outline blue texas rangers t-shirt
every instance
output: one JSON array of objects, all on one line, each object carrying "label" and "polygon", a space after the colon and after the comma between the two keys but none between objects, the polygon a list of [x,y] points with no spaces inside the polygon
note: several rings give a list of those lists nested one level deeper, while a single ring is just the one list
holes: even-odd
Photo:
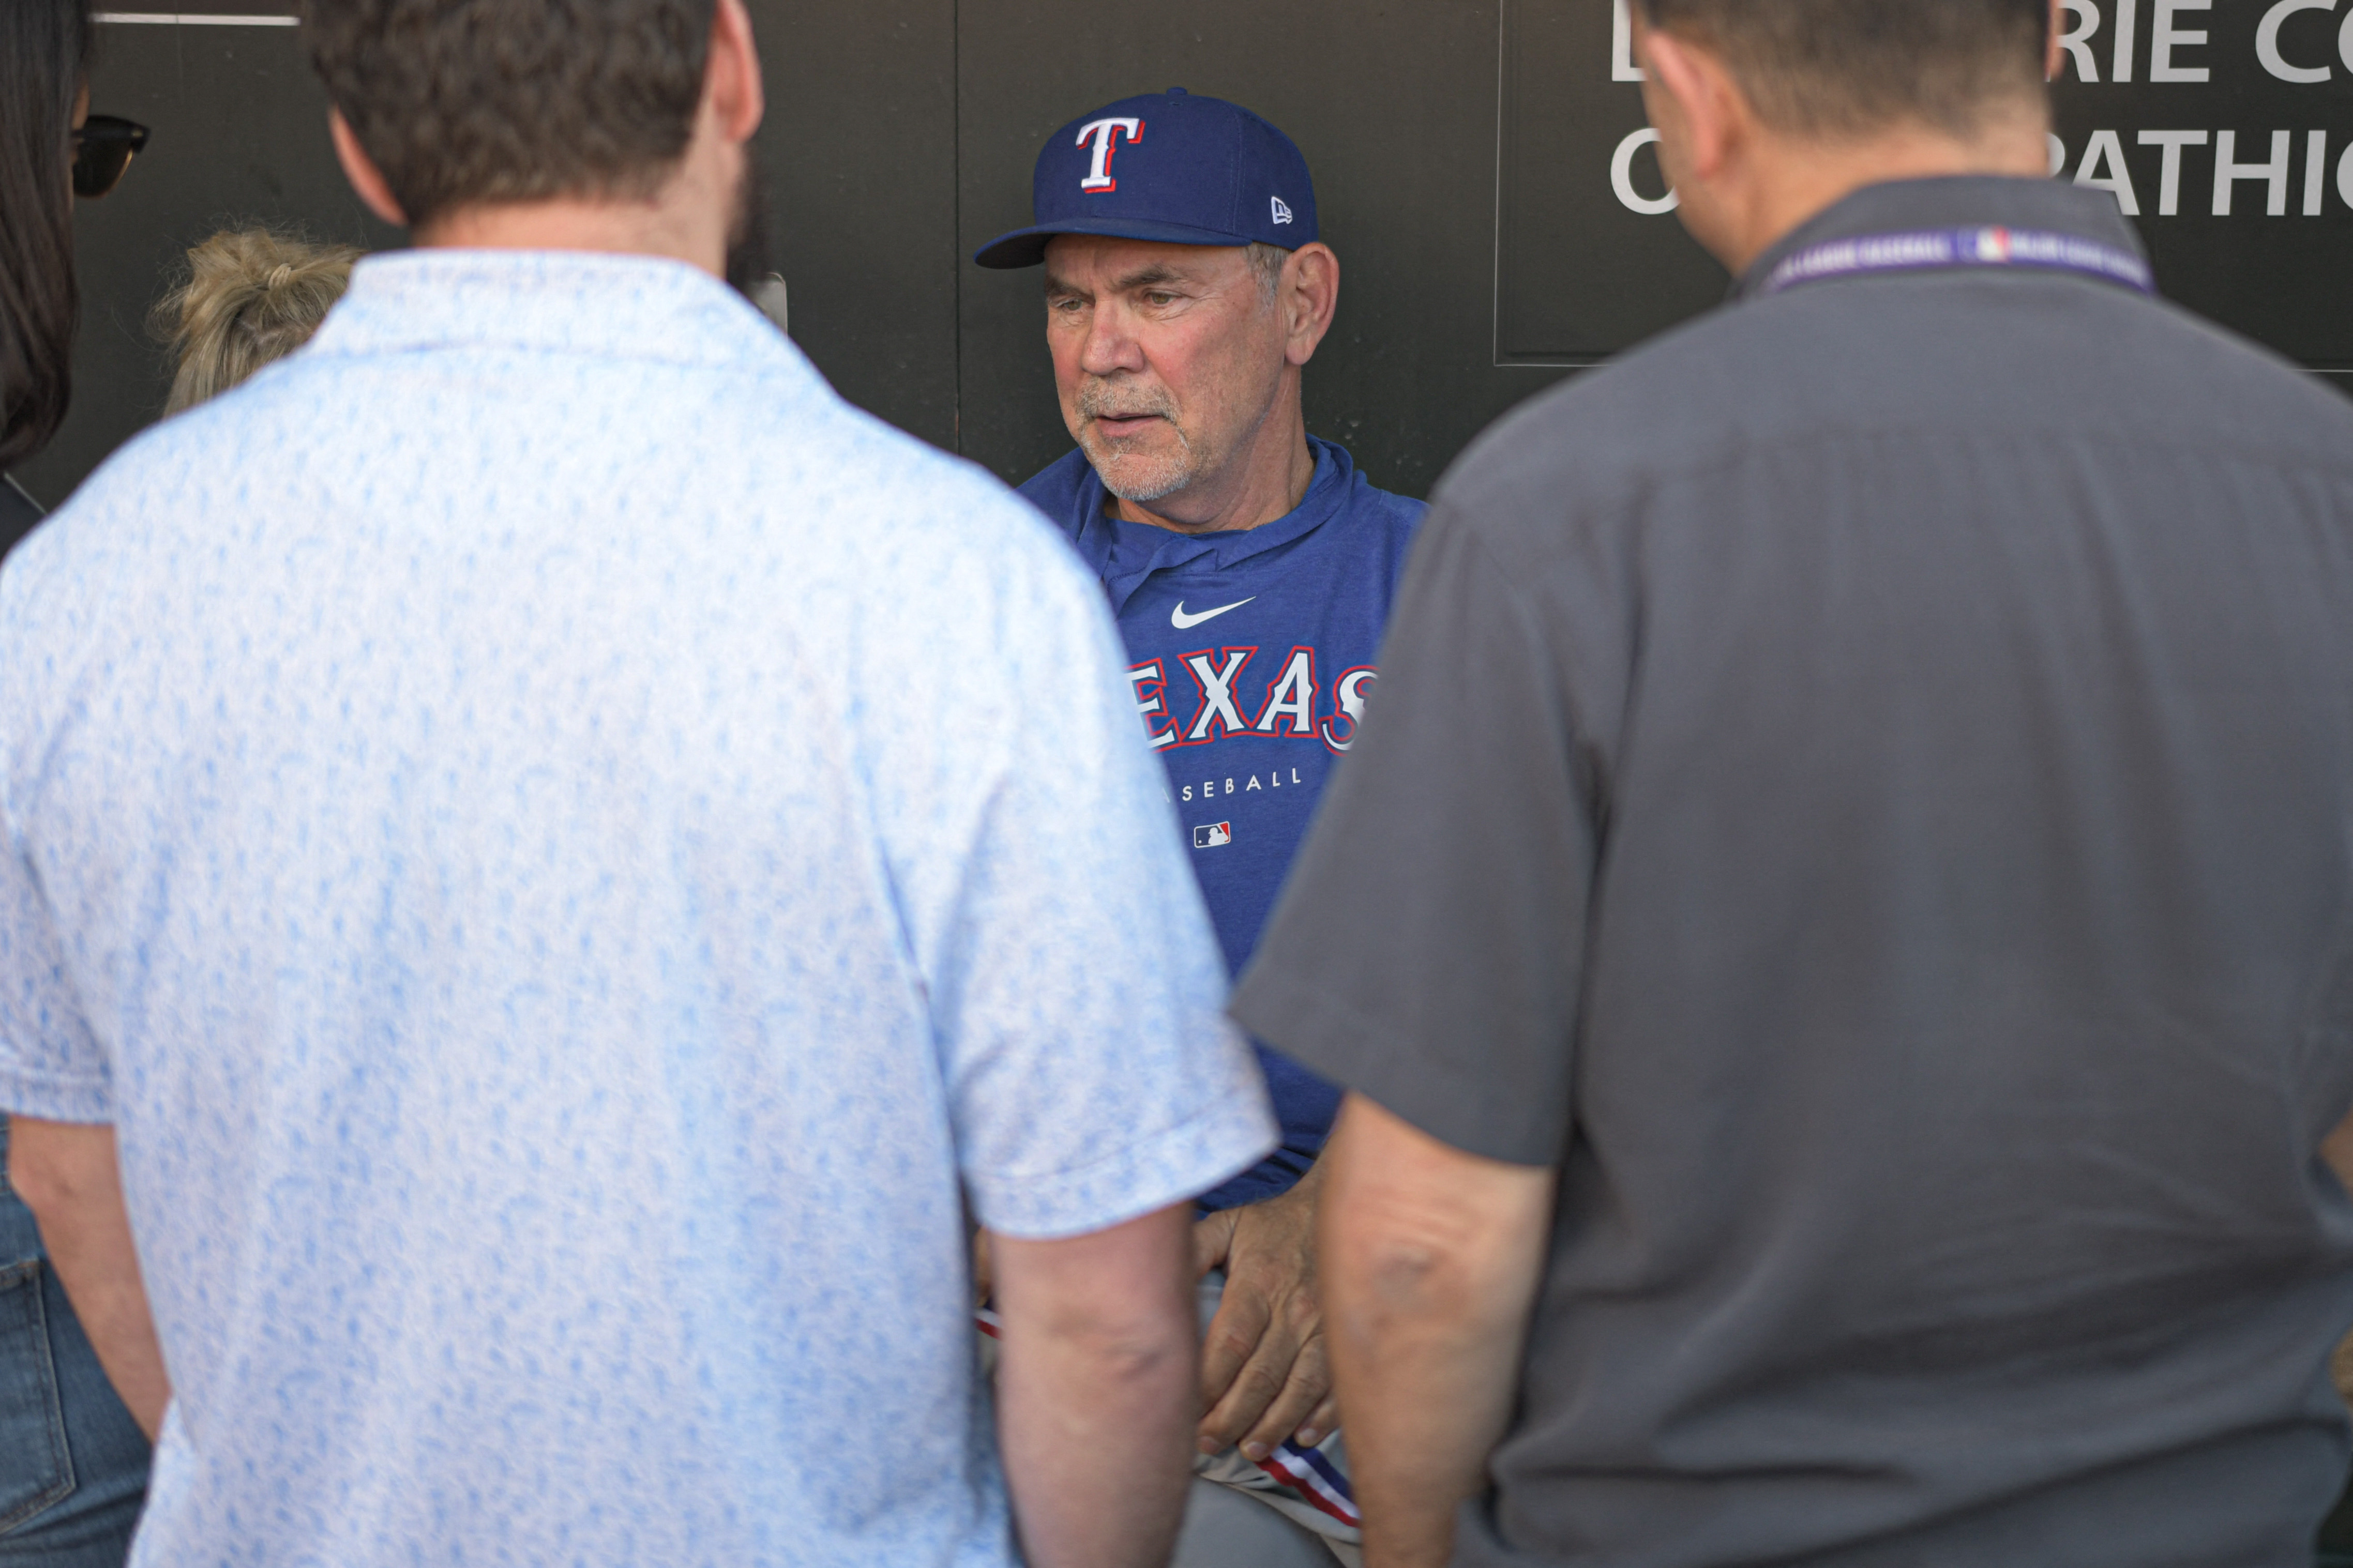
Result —
[{"label": "blue texas rangers t-shirt", "polygon": [[[1256,530],[1197,535],[1114,520],[1106,510],[1107,492],[1082,450],[1074,450],[1022,485],[1019,492],[1066,531],[1103,584],[1130,657],[1129,679],[1148,743],[1161,754],[1199,883],[1231,973],[1246,965],[1332,769],[1345,753],[1377,677],[1376,662],[1385,623],[1424,504],[1374,489],[1339,446],[1310,438],[1315,470],[1300,506]],[[1340,1091],[1323,1078],[1261,1045],[1258,1048],[1284,1141],[1264,1163],[1201,1197],[1211,1210],[1271,1198],[1293,1185],[1317,1157],[1336,1111]]]}]

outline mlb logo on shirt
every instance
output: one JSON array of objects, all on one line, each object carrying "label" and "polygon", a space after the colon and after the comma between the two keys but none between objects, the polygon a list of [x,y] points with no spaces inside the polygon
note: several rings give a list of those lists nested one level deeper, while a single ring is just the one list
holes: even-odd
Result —
[{"label": "mlb logo on shirt", "polygon": [[1197,850],[1229,845],[1232,840],[1231,822],[1222,822],[1217,824],[1198,826],[1193,829],[1193,846]]}]

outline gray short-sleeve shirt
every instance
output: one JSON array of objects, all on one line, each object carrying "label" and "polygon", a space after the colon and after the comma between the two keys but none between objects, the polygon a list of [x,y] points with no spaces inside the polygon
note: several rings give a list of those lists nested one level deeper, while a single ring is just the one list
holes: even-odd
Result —
[{"label": "gray short-sleeve shirt", "polygon": [[1762,298],[1754,282],[1801,244],[1936,226],[2000,225],[2136,246],[2108,197],[2038,181],[1966,179],[1886,184],[1851,196],[1763,257],[1734,304],[1507,417],[1444,482],[1392,622],[1381,690],[1235,1005],[1252,1031],[1465,1151],[1561,1170],[1556,1231],[1513,1424],[1457,1549],[1462,1564],[2284,1564],[2301,1560],[2346,1468],[2346,1424],[2323,1363],[2353,1314],[2353,1208],[2316,1153],[2353,1092],[2353,410],[2289,367],[2129,289],[2073,274],[1970,268],[1818,282]]}]

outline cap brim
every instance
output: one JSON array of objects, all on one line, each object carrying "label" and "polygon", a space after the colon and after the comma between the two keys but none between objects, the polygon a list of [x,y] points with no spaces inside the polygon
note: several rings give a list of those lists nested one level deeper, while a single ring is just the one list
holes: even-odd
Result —
[{"label": "cap brim", "polygon": [[1154,242],[1213,247],[1243,247],[1253,243],[1253,237],[1174,225],[1106,217],[1099,220],[1075,220],[1017,230],[996,238],[973,255],[979,267],[1012,270],[1041,264],[1048,240],[1058,235],[1090,235]]}]

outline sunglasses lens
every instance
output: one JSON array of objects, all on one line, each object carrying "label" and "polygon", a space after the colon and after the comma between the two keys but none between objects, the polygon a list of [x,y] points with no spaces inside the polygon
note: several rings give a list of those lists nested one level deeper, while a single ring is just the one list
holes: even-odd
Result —
[{"label": "sunglasses lens", "polygon": [[84,198],[100,198],[112,190],[120,182],[136,153],[144,147],[148,132],[144,127],[111,116],[91,116],[78,134],[72,180],[75,195]]},{"label": "sunglasses lens", "polygon": [[130,161],[129,149],[98,149],[86,147],[77,157],[73,170],[73,187],[75,195],[85,198],[100,198],[111,191],[119,182]]}]

